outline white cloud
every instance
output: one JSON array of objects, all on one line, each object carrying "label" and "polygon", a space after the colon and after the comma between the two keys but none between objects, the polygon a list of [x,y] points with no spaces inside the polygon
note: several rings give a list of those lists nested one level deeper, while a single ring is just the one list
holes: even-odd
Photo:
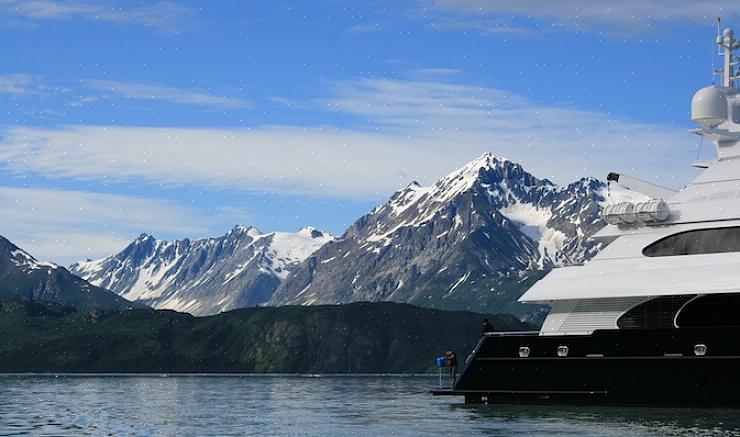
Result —
[{"label": "white cloud", "polygon": [[35,173],[54,178],[201,186],[247,191],[336,197],[382,199],[414,178],[426,184],[488,150],[521,162],[537,176],[565,183],[585,175],[602,176],[613,169],[645,177],[656,175],[664,185],[679,186],[693,175],[688,167],[695,142],[682,128],[668,125],[652,125],[573,107],[544,105],[502,90],[446,83],[390,80],[360,80],[337,85],[336,97],[319,102],[327,109],[358,117],[353,128],[278,126],[262,126],[255,128],[199,128],[96,126],[73,125],[54,128],[12,127],[6,131],[6,140],[0,144],[0,160],[8,171],[18,174]]},{"label": "white cloud", "polygon": [[189,90],[160,85],[130,82],[107,80],[89,80],[82,83],[87,88],[133,99],[152,100],[165,101],[182,104],[230,108],[245,107],[250,105],[245,100],[220,96]]},{"label": "white cloud", "polygon": [[65,265],[82,258],[98,258],[119,251],[141,232],[147,232],[156,235],[203,235],[209,232],[214,224],[214,219],[195,210],[180,206],[170,201],[150,198],[72,191],[28,188],[0,187],[0,233],[39,259],[52,261]]},{"label": "white cloud", "polygon": [[639,0],[523,0],[515,1],[493,0],[422,0],[422,3],[439,12],[437,18],[442,27],[470,27],[485,31],[508,31],[522,28],[510,26],[514,22],[513,18],[537,20],[554,25],[571,29],[595,31],[603,31],[611,33],[642,33],[671,22],[702,24],[712,24],[718,15],[729,21],[740,19],[740,9],[736,0],[653,0],[649,1]]},{"label": "white cloud", "polygon": [[[69,125],[50,128],[17,126],[6,128],[0,147],[0,169],[13,176],[40,175],[48,179],[115,182],[155,186],[189,186],[252,192],[275,192],[284,194],[384,200],[390,193],[414,179],[428,184],[487,150],[519,161],[536,176],[566,183],[586,175],[603,177],[610,171],[620,171],[644,178],[657,177],[656,182],[677,188],[694,176],[687,164],[692,160],[696,142],[683,128],[667,125],[653,125],[565,105],[546,105],[502,90],[440,82],[373,79],[339,83],[334,90],[334,97],[317,102],[322,108],[356,118],[350,129],[333,126],[304,127],[272,125],[253,128],[203,128]],[[236,222],[250,222],[249,212],[232,204],[206,212],[158,199],[67,191],[0,187],[0,232],[40,258],[66,264],[80,258],[103,256],[119,250],[142,231],[170,237],[217,235]]]},{"label": "white cloud", "polygon": [[122,7],[112,1],[68,0],[0,0],[0,10],[5,16],[6,21],[14,17],[26,23],[34,24],[41,21],[82,19],[127,24],[139,24],[166,31],[174,31],[180,29],[185,21],[194,15],[195,11],[191,8],[171,1],[147,2],[140,2],[136,5],[129,7]]},{"label": "white cloud", "polygon": [[256,129],[160,128],[103,126],[65,126],[55,129],[18,127],[8,130],[9,139],[0,148],[0,158],[14,173],[35,172],[51,177],[79,179],[103,179],[111,181],[136,181],[173,186],[194,185],[251,191],[267,191],[290,194],[304,194],[342,196],[379,196],[378,190],[387,191],[396,181],[387,181],[384,166],[394,166],[394,159],[400,155],[407,161],[413,160],[416,150],[405,148],[401,138],[392,136],[340,131],[334,128],[304,128],[288,126],[267,126]]}]

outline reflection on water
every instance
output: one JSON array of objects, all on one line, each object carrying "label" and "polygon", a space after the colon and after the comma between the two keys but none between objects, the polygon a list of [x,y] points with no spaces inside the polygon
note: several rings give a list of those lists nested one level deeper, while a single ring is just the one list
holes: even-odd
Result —
[{"label": "reflection on water", "polygon": [[482,436],[533,435],[538,436],[587,436],[740,435],[740,420],[734,410],[537,406],[472,406],[463,404],[462,399],[431,397],[427,392],[436,386],[437,377],[419,376],[258,376],[254,375],[204,376],[113,376],[87,375],[64,376],[0,376],[0,435],[175,435],[376,436],[394,435],[401,436],[439,435]]}]

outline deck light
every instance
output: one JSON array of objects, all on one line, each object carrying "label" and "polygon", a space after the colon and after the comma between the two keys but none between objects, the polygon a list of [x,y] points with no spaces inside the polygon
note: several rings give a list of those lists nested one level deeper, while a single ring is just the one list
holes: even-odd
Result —
[{"label": "deck light", "polygon": [[695,355],[701,357],[701,356],[705,356],[707,351],[707,346],[703,344],[696,344],[693,349]]}]

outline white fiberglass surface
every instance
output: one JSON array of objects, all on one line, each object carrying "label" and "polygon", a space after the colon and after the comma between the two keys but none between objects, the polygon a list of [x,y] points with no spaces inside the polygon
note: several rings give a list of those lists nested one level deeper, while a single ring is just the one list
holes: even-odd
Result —
[{"label": "white fiberglass surface", "polygon": [[584,266],[555,269],[531,288],[519,299],[523,302],[540,302],[558,300],[592,298],[646,296],[740,292],[740,253],[723,253],[719,254],[676,256],[653,258],[637,258],[613,259],[590,263]]}]

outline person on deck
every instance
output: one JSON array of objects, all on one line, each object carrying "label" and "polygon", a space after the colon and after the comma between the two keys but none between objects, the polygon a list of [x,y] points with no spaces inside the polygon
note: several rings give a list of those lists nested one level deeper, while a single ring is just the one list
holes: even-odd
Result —
[{"label": "person on deck", "polygon": [[482,331],[483,335],[484,335],[489,332],[494,332],[494,328],[487,318],[486,317],[483,321],[483,327]]},{"label": "person on deck", "polygon": [[452,382],[452,388],[454,389],[456,382],[456,378],[457,368],[458,364],[456,355],[454,351],[449,350],[445,353],[445,357],[447,360],[448,366],[450,367],[450,371]]}]

